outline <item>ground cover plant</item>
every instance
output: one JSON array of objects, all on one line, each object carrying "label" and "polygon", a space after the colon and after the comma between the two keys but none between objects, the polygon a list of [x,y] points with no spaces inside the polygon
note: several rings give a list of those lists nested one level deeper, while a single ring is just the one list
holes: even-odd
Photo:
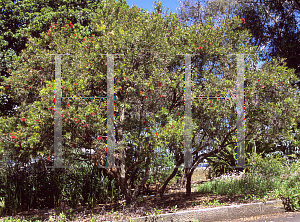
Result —
[{"label": "ground cover plant", "polygon": [[196,191],[209,194],[226,195],[230,196],[235,195],[244,194],[246,199],[256,198],[261,200],[269,198],[282,198],[286,209],[289,210],[300,210],[299,206],[300,196],[299,192],[300,178],[299,161],[290,164],[282,157],[268,157],[262,158],[262,154],[258,154],[254,160],[253,168],[250,168],[250,172],[239,172],[235,171],[232,173],[227,173],[219,177],[214,178],[207,182],[198,186]]}]

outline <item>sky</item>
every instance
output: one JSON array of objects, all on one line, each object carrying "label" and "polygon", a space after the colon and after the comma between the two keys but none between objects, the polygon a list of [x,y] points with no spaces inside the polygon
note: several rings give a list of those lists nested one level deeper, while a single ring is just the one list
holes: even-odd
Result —
[{"label": "sky", "polygon": [[[131,6],[135,5],[139,8],[141,8],[145,9],[150,12],[154,10],[154,0],[128,0],[126,1],[129,6]],[[179,4],[179,0],[161,0],[162,6],[165,7],[169,8],[172,12],[173,13],[175,13]]]}]

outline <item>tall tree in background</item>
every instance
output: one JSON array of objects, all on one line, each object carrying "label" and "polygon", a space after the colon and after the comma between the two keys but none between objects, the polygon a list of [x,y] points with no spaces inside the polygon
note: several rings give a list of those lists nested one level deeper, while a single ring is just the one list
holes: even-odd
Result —
[{"label": "tall tree in background", "polygon": [[229,0],[231,1],[217,0],[199,0],[195,1],[189,0],[179,2],[178,15],[180,20],[188,25],[193,24],[205,23],[207,20],[207,16],[214,16],[217,21],[222,17],[226,16],[231,17],[237,15],[245,20],[242,28],[249,30],[252,35],[252,44],[259,47],[261,54],[261,60],[265,61],[274,58],[285,58],[288,67],[295,69],[295,73],[300,77],[300,63],[299,59],[300,53],[300,19],[299,15],[300,9],[300,0],[294,0],[287,1],[283,0],[275,0],[271,1],[267,0],[245,1]]}]

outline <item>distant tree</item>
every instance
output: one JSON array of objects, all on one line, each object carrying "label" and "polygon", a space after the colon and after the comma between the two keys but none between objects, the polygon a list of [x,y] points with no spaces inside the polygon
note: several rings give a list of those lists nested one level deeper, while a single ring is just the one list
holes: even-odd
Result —
[{"label": "distant tree", "polygon": [[300,64],[299,60],[300,52],[300,19],[299,14],[300,8],[300,4],[299,0],[291,0],[287,1],[283,0],[277,0],[271,1],[267,0],[245,1],[229,0],[231,1],[217,0],[200,0],[194,1],[190,0],[181,1],[178,11],[178,16],[183,23],[192,24],[206,23],[208,16],[213,16],[217,21],[222,17],[233,17],[238,15],[240,18],[244,18],[244,23],[242,26],[243,29],[248,29],[252,35],[251,45],[257,46],[261,53],[261,59],[265,61],[274,58],[285,58],[288,67],[295,69],[295,72],[300,79]]}]

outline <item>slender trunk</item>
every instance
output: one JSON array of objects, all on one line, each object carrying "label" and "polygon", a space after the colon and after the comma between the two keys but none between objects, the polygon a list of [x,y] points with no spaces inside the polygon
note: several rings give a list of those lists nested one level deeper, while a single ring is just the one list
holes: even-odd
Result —
[{"label": "slender trunk", "polygon": [[177,164],[172,173],[166,180],[164,183],[164,184],[159,193],[160,193],[160,196],[161,200],[163,199],[163,195],[165,191],[166,187],[170,181],[172,179],[173,179],[178,171],[178,167],[183,163],[183,158],[181,157],[179,162]]},{"label": "slender trunk", "polygon": [[170,181],[172,179],[173,179],[178,171],[178,170],[177,166],[173,171],[172,173],[167,179],[164,183],[164,184],[160,191],[160,197],[162,201],[163,197],[166,187]]},{"label": "slender trunk", "polygon": [[190,169],[186,169],[186,196],[190,196],[191,194],[191,180],[193,173],[195,169],[196,168],[192,168]]},{"label": "slender trunk", "polygon": [[132,195],[132,202],[134,203],[137,199],[137,197],[140,192],[143,188],[147,181],[149,177],[149,168],[151,157],[147,157],[146,164],[145,176],[144,177],[138,185]]}]

